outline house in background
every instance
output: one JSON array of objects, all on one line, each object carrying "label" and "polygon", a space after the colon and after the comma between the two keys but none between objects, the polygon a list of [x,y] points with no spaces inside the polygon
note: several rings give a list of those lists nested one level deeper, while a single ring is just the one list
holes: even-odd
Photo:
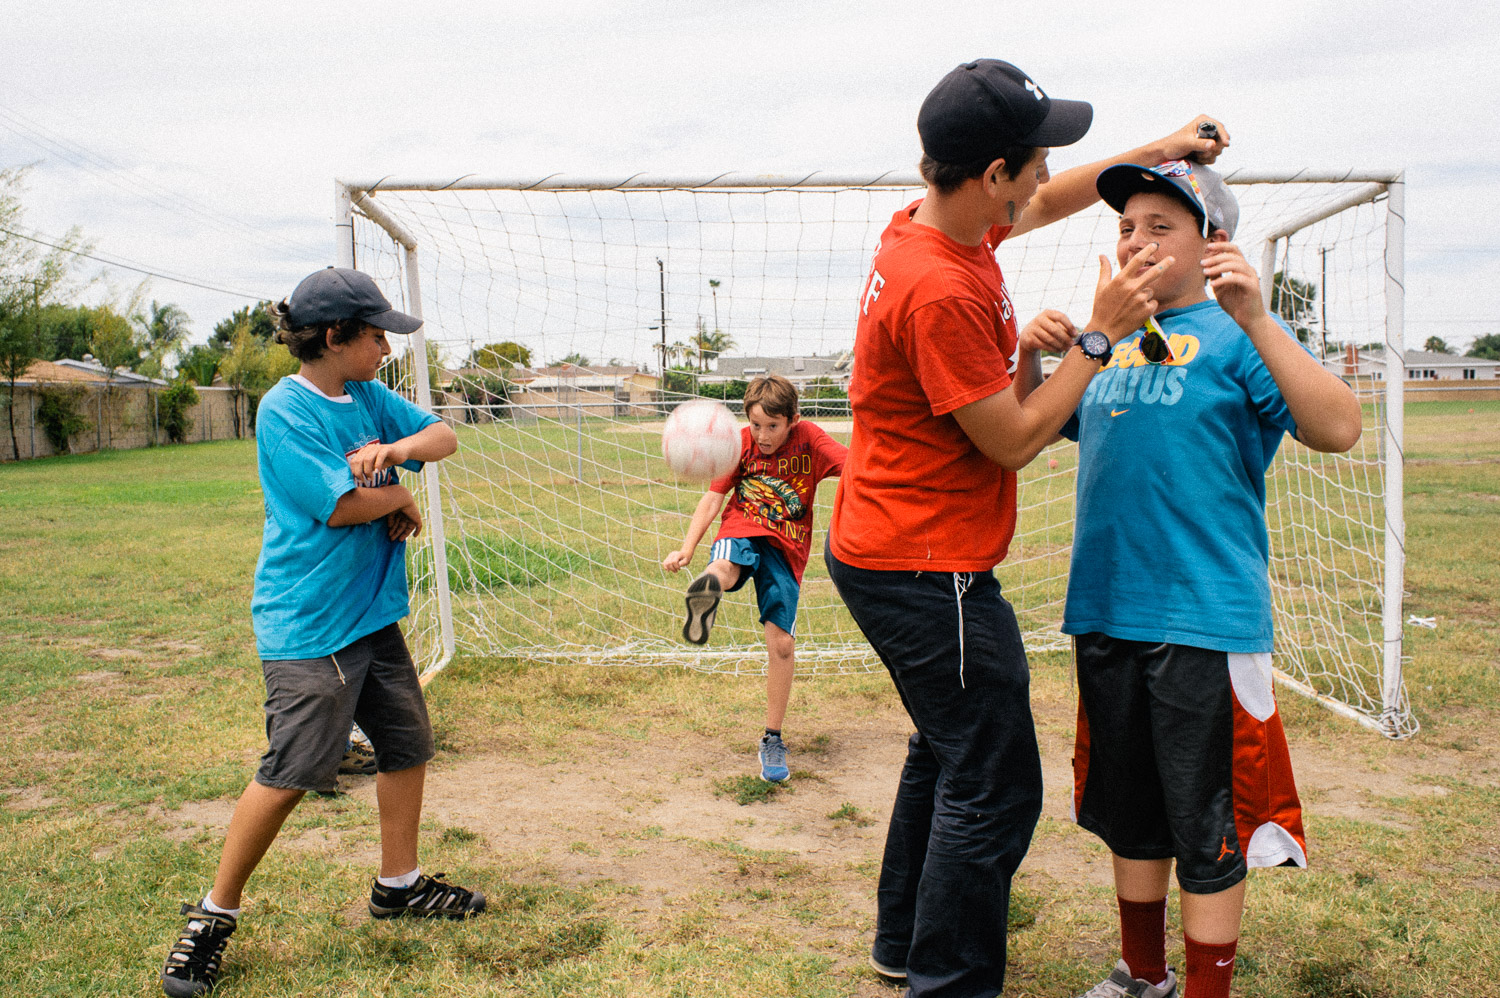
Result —
[{"label": "house in background", "polygon": [[506,376],[515,384],[509,399],[511,411],[516,417],[567,419],[581,415],[593,417],[651,416],[657,414],[659,379],[633,366],[565,365],[535,369],[515,369]]},{"label": "house in background", "polygon": [[[1404,355],[1407,381],[1493,381],[1500,377],[1500,361],[1408,349]],[[1384,380],[1386,367],[1384,348],[1378,351],[1361,350],[1349,343],[1341,353],[1325,357],[1322,362],[1325,368],[1345,379],[1361,379]]]},{"label": "house in background", "polygon": [[705,383],[732,381],[748,381],[758,376],[773,374],[781,375],[799,387],[819,381],[847,388],[853,366],[853,356],[851,350],[837,354],[782,357],[718,357],[714,373],[700,376],[700,382]]}]

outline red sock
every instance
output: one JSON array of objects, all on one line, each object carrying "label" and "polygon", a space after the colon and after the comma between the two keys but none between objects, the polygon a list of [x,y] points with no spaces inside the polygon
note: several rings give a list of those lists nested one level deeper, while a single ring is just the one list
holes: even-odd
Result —
[{"label": "red sock", "polygon": [[1228,998],[1238,940],[1220,944],[1201,943],[1185,936],[1186,962],[1186,983],[1192,998]]},{"label": "red sock", "polygon": [[1147,902],[1136,902],[1117,897],[1120,915],[1122,946],[1122,957],[1129,968],[1132,976],[1146,981],[1154,986],[1166,980],[1165,941],[1166,899]]}]

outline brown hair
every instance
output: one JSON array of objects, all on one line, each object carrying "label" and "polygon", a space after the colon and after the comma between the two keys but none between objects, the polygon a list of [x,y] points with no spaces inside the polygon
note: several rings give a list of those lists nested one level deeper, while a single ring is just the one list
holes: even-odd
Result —
[{"label": "brown hair", "polygon": [[291,354],[300,361],[315,361],[324,354],[327,341],[324,331],[333,330],[332,343],[339,344],[350,342],[359,336],[367,323],[361,318],[348,318],[312,326],[292,327],[288,319],[288,302],[284,298],[279,304],[266,306],[276,329],[274,340],[286,346]]},{"label": "brown hair", "polygon": [[985,172],[996,159],[1004,159],[1003,171],[1009,180],[1015,180],[1021,171],[1034,155],[1036,147],[1017,145],[1004,148],[998,155],[962,163],[949,163],[941,162],[924,153],[919,163],[919,171],[925,182],[942,194],[952,194],[967,180],[983,176]]},{"label": "brown hair", "polygon": [[767,417],[782,417],[790,420],[799,413],[799,401],[797,389],[792,383],[782,376],[773,374],[754,378],[747,387],[744,396],[744,410],[747,414],[752,405],[759,405]]}]

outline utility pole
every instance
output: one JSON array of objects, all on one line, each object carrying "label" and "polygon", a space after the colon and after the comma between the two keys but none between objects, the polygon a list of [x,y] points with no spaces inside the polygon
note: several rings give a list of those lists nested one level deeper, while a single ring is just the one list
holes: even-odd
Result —
[{"label": "utility pole", "polygon": [[659,273],[660,301],[660,333],[661,369],[664,386],[667,367],[667,347],[666,332],[667,326],[665,308],[664,264],[661,258],[657,258]]},{"label": "utility pole", "polygon": [[1321,267],[1320,294],[1320,325],[1322,345],[1322,356],[1327,357],[1327,332],[1326,309],[1327,296],[1326,289],[1326,259],[1329,247],[1320,247]]}]

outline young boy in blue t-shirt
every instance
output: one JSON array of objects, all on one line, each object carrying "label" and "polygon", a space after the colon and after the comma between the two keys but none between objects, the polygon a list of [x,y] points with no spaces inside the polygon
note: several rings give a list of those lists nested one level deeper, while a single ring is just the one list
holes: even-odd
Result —
[{"label": "young boy in blue t-shirt", "polygon": [[484,911],[484,896],[421,874],[417,845],[426,763],[434,754],[432,731],[417,674],[397,622],[409,612],[403,543],[423,526],[414,497],[397,479],[397,466],[412,472],[457,450],[455,431],[374,380],[389,350],[386,333],[411,334],[422,321],[393,309],[372,280],[358,271],[330,267],[310,275],[274,311],[279,323],[277,337],[301,362],[300,371],[267,391],[257,412],[257,459],[265,506],[263,544],[255,575],[252,616],[267,689],[265,709],[269,745],[232,815],[213,887],[198,904],[183,904],[188,921],[169,952],[162,974],[163,991],[172,996],[202,995],[215,987],[226,942],[237,926],[244,885],[305,791],[332,791],[353,721],[359,724],[375,747],[382,856],[368,907],[377,919],[405,915],[462,918]]},{"label": "young boy in blue t-shirt", "polygon": [[1188,991],[1194,998],[1227,998],[1236,957],[1248,868],[1307,864],[1301,812],[1272,686],[1272,617],[1265,515],[1265,474],[1286,433],[1318,452],[1348,451],[1361,435],[1361,410],[1350,388],[1330,372],[1264,307],[1258,275],[1232,243],[1239,207],[1219,175],[1195,162],[1171,161],[1151,168],[1119,164],[1100,173],[1095,184],[1104,201],[1121,213],[1117,254],[1122,266],[1146,250],[1142,266],[1172,261],[1151,286],[1159,309],[1137,337],[1123,340],[1104,362],[1063,433],[1079,442],[1078,510],[1062,632],[1074,635],[1080,700],[1074,761],[1074,807],[1078,823],[1098,835],[1111,850],[1122,939],[1121,960],[1085,998],[1175,998],[1179,983],[1165,956],[1166,895],[1174,866],[1180,889]]}]

